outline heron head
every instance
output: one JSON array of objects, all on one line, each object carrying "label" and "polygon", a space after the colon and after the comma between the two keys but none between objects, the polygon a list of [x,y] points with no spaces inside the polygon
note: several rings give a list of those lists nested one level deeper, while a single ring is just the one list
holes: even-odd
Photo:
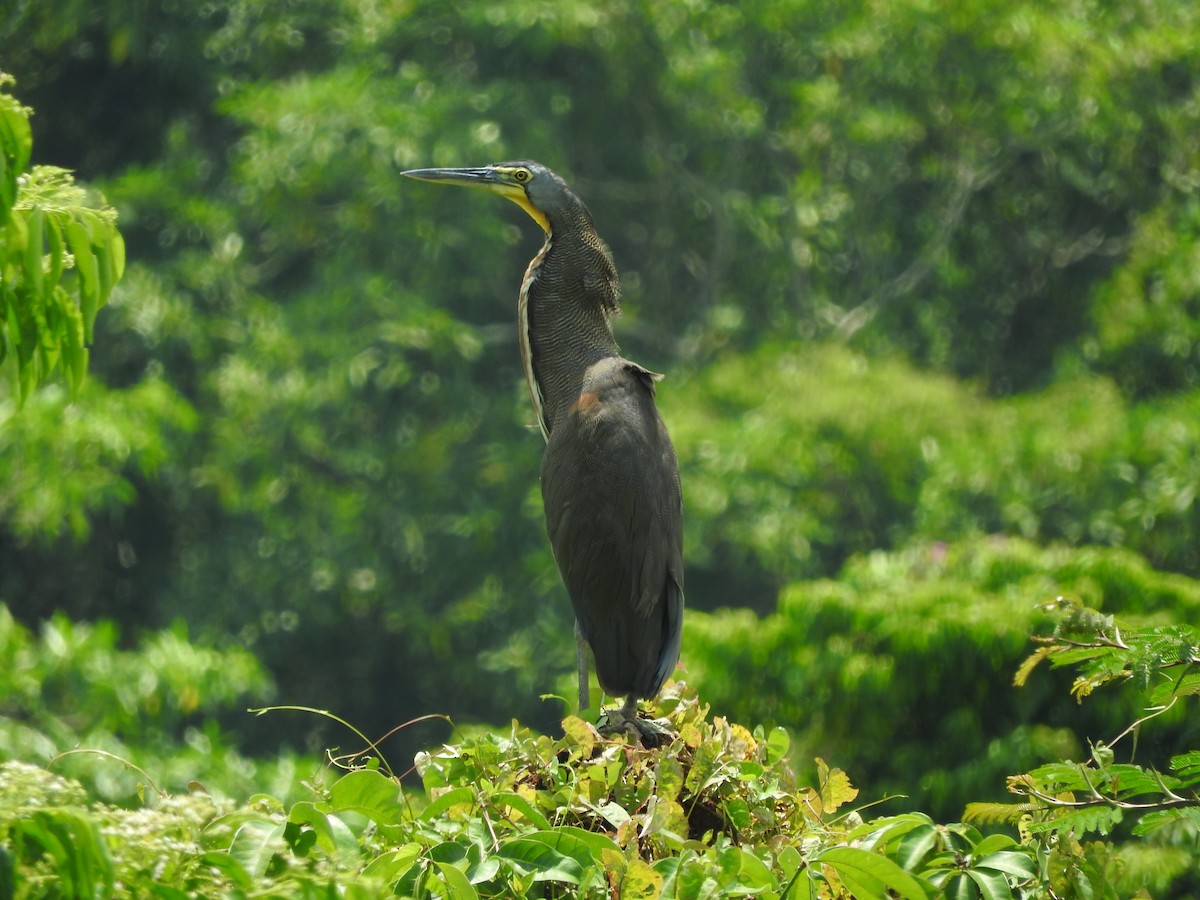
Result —
[{"label": "heron head", "polygon": [[526,211],[542,228],[547,234],[551,233],[550,221],[556,214],[570,206],[582,206],[579,200],[564,181],[547,167],[534,161],[521,160],[499,163],[477,168],[431,168],[410,170],[401,173],[409,177],[429,182],[474,187],[509,199]]}]

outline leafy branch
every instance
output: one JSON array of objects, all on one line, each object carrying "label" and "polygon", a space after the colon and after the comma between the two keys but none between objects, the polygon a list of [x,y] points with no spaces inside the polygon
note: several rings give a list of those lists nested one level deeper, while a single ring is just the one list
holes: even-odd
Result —
[{"label": "leafy branch", "polygon": [[1029,833],[1053,835],[1092,833],[1107,834],[1129,814],[1138,816],[1132,833],[1142,836],[1169,824],[1200,831],[1200,750],[1172,756],[1164,772],[1157,767],[1117,762],[1114,747],[1130,735],[1137,736],[1143,724],[1170,711],[1200,691],[1200,631],[1189,625],[1141,626],[1122,624],[1070,598],[1058,597],[1047,605],[1060,616],[1053,634],[1032,638],[1039,646],[1019,668],[1013,681],[1021,687],[1044,659],[1054,668],[1070,666],[1079,671],[1071,690],[1079,702],[1102,686],[1123,682],[1145,692],[1148,712],[1108,742],[1092,742],[1090,758],[1079,762],[1065,761],[1048,764],[1008,778],[1008,790],[1027,799],[1020,804],[972,804],[967,811],[968,820],[1022,822]]}]

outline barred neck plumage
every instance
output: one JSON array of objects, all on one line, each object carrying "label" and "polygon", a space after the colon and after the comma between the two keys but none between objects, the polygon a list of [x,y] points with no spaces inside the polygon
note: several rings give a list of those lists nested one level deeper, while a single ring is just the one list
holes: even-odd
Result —
[{"label": "barred neck plumage", "polygon": [[610,250],[596,232],[586,209],[580,204],[557,229],[553,219],[543,247],[530,263],[521,287],[518,306],[521,353],[528,387],[542,433],[546,439],[578,395],[585,370],[599,359],[620,355],[609,320],[619,309],[619,280]]}]

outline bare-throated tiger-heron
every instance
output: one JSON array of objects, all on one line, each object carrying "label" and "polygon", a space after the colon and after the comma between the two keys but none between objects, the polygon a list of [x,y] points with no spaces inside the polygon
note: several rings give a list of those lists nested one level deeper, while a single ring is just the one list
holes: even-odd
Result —
[{"label": "bare-throated tiger-heron", "polygon": [[608,728],[616,730],[632,726],[647,745],[660,742],[665,732],[660,725],[637,717],[637,700],[656,697],[678,660],[684,611],[681,489],[676,454],[655,403],[655,374],[621,356],[609,320],[619,310],[619,279],[611,252],[597,232],[588,209],[562,178],[536,161],[518,161],[473,168],[417,169],[403,174],[423,181],[479,188],[516,202],[543,228],[546,242],[528,266],[518,296],[519,344],[528,387],[546,446],[541,468],[541,485],[547,528],[554,556],[574,608],[580,709],[589,707],[587,650],[591,648],[601,689],[609,696],[626,698],[623,706],[608,713]]}]

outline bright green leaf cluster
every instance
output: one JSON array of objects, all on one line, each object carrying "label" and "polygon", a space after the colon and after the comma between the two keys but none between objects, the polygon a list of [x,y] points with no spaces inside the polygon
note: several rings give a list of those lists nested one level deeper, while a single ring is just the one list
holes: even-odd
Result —
[{"label": "bright green leaf cluster", "polygon": [[20,405],[37,385],[45,381],[61,366],[71,391],[77,391],[85,375],[96,313],[107,301],[125,268],[124,242],[116,227],[114,209],[92,206],[67,170],[42,165],[26,171],[33,143],[28,121],[29,111],[4,90],[12,80],[0,72],[0,366],[12,355],[13,391]]},{"label": "bright green leaf cluster", "polygon": [[[1190,703],[1200,691],[1200,629],[1187,625],[1140,625],[1088,608],[1075,599],[1059,597],[1050,604],[1059,615],[1053,634],[1035,639],[1040,645],[1018,670],[1016,681],[1022,687],[1040,662],[1047,659],[1053,667],[1071,666],[1080,672],[1071,691],[1081,700],[1103,685],[1125,684],[1138,690],[1149,705],[1143,717],[1106,743],[1094,741],[1087,759],[1050,762],[1008,778],[1008,790],[1024,798],[1020,803],[970,803],[966,815],[969,821],[1019,823],[1022,832],[1040,843],[1048,880],[1059,897],[1115,896],[1115,884],[1132,882],[1121,870],[1145,859],[1143,877],[1165,886],[1174,876],[1195,866],[1195,857],[1185,848],[1200,836],[1200,750],[1174,754],[1164,767],[1117,760],[1117,745],[1179,705]],[[1111,837],[1128,819],[1135,823],[1129,832],[1143,844],[1080,844],[1087,836]]]},{"label": "bright green leaf cluster", "polygon": [[0,766],[0,798],[14,798],[0,812],[0,835],[15,865],[18,898],[79,883],[93,889],[119,882],[135,893],[308,898],[332,889],[350,898],[392,895],[476,900],[482,897],[693,898],[722,897],[925,900],[941,888],[954,896],[996,899],[1035,896],[1036,866],[1029,850],[1006,836],[983,837],[969,825],[940,826],[918,813],[866,821],[840,809],[855,793],[844,773],[822,765],[822,783],[799,788],[789,767],[786,734],[748,729],[708,715],[693,695],[677,684],[668,690],[663,709],[678,737],[655,752],[604,737],[579,719],[567,719],[558,741],[514,726],[508,734],[486,734],[422,755],[418,760],[424,791],[403,787],[373,765],[346,773],[310,797],[287,806],[265,795],[237,807],[200,795],[164,798],[154,809],[133,812],[80,804],[76,786],[30,766]]},{"label": "bright green leaf cluster", "polygon": [[[1129,813],[1141,817],[1134,833],[1147,834],[1172,822],[1190,822],[1192,827],[1200,826],[1200,750],[1179,754],[1171,758],[1168,773],[1134,764],[1116,762],[1113,746],[1096,743],[1087,762],[1062,762],[1045,765],[1010,779],[1009,790],[1030,797],[1034,806],[1012,807],[1023,815],[1033,809],[1041,815],[1028,825],[1029,831],[1057,833],[1069,830],[1079,834],[1095,831],[1106,834]],[[1143,693],[1148,704],[1146,715],[1111,742],[1115,743],[1140,726],[1200,694],[1200,629],[1189,625],[1141,626],[1126,624],[1087,608],[1072,598],[1057,598],[1061,616],[1054,634],[1037,640],[1042,644],[1018,671],[1017,683],[1022,686],[1038,662],[1048,660],[1053,667],[1072,666],[1080,671],[1071,692],[1081,700],[1101,686],[1115,682],[1128,682]]]}]

